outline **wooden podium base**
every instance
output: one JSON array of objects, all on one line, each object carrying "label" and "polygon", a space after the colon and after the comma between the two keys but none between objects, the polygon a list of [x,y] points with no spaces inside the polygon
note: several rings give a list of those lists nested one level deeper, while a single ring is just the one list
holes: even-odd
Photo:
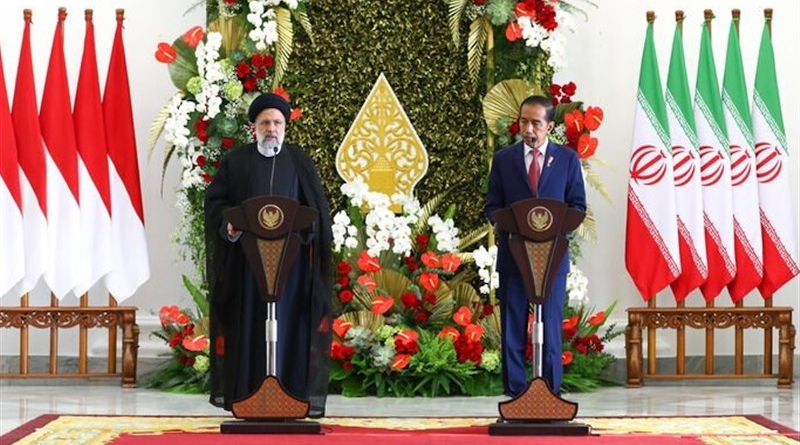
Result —
[{"label": "wooden podium base", "polygon": [[321,426],[318,422],[301,420],[287,420],[283,421],[265,420],[236,420],[223,422],[220,426],[220,432],[224,434],[321,434]]},{"label": "wooden podium base", "polygon": [[504,435],[508,436],[533,435],[550,435],[583,436],[591,434],[591,426],[572,422],[577,413],[578,404],[568,401],[553,393],[546,380],[538,376],[531,381],[525,391],[513,399],[498,404],[501,417],[499,421],[489,426],[489,435]]},{"label": "wooden podium base", "polygon": [[265,377],[260,387],[250,395],[233,403],[232,408],[233,415],[239,420],[223,422],[220,427],[220,432],[224,434],[321,434],[321,426],[318,422],[302,420],[308,416],[310,406],[309,402],[297,398],[287,392],[275,375]]}]

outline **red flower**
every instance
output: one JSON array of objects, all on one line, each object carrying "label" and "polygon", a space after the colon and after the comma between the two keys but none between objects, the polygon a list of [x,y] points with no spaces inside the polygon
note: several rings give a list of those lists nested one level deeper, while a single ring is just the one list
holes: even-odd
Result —
[{"label": "red flower", "polygon": [[262,68],[258,68],[255,74],[255,77],[258,79],[264,79],[267,77],[267,73],[266,69]]},{"label": "red flower", "polygon": [[253,55],[251,59],[253,66],[260,68],[265,66],[265,56],[260,53],[256,53],[258,54]]},{"label": "red flower", "polygon": [[176,347],[181,341],[183,337],[182,332],[177,332],[179,333],[174,334],[169,343],[169,347],[172,348]]},{"label": "red flower", "polygon": [[568,319],[564,319],[562,322],[562,329],[564,330],[573,329],[577,326],[578,320],[578,315],[574,315]]},{"label": "red flower", "polygon": [[447,326],[441,329],[438,335],[439,338],[446,339],[453,341],[459,338],[460,334],[456,328]]},{"label": "red flower", "polygon": [[352,267],[348,262],[344,261],[339,261],[337,264],[337,270],[340,275],[345,275],[349,274],[352,270]]},{"label": "red flower", "polygon": [[280,96],[286,100],[288,102],[290,102],[290,96],[286,90],[282,87],[278,87],[273,90],[273,93]]},{"label": "red flower", "polygon": [[419,350],[419,346],[417,342],[419,335],[416,331],[410,330],[404,330],[396,335],[394,341],[395,349],[398,354],[408,354],[412,355],[417,353]]},{"label": "red flower", "polygon": [[269,68],[271,68],[272,67],[274,63],[274,59],[272,55],[268,54],[264,56],[264,67]]},{"label": "red flower", "polygon": [[484,328],[482,325],[474,324],[469,324],[465,327],[464,334],[470,341],[474,342],[478,342],[484,333]]},{"label": "red flower", "polygon": [[602,108],[589,106],[585,112],[584,120],[584,124],[589,131],[594,131],[598,129],[601,124],[603,120],[604,114]]},{"label": "red flower", "polygon": [[353,292],[349,290],[344,290],[338,294],[339,301],[345,304],[347,304],[351,302],[353,298]]},{"label": "red flower", "polygon": [[345,320],[341,318],[335,318],[333,324],[333,330],[339,338],[344,338],[348,330],[352,327],[352,323]]},{"label": "red flower", "polygon": [[437,296],[433,293],[427,292],[424,296],[424,300],[431,305],[435,305],[437,301]]},{"label": "red flower", "polygon": [[429,236],[425,234],[421,234],[416,236],[416,240],[418,249],[418,251],[426,251],[429,243]]},{"label": "red flower", "polygon": [[205,167],[206,163],[206,159],[205,156],[201,155],[199,155],[195,160],[196,164],[200,167],[202,168]]},{"label": "red flower", "polygon": [[484,303],[483,308],[481,313],[481,317],[485,317],[490,315],[494,313],[494,305],[493,307],[491,303]]},{"label": "red flower", "polygon": [[242,82],[244,90],[248,92],[252,92],[256,89],[257,85],[255,78],[251,77],[248,77]]},{"label": "red flower", "polygon": [[597,138],[591,137],[588,133],[584,133],[579,137],[576,149],[581,159],[589,158],[594,155],[599,142]]},{"label": "red flower", "polygon": [[237,64],[236,69],[236,74],[239,79],[244,79],[251,71],[251,66],[245,62],[241,62]]},{"label": "red flower", "polygon": [[395,356],[395,357],[390,366],[390,369],[395,371],[400,370],[404,368],[409,364],[411,356],[406,354],[399,354]]},{"label": "red flower", "polygon": [[576,93],[577,87],[575,83],[571,81],[566,84],[563,85],[562,90],[565,95],[572,96]]},{"label": "red flower", "polygon": [[593,326],[596,326],[602,324],[605,320],[606,317],[604,311],[600,311],[594,315],[589,318],[588,323]]},{"label": "red flower", "polygon": [[360,256],[357,261],[357,265],[363,272],[368,273],[373,273],[378,272],[381,268],[381,266],[378,258],[374,256],[369,255],[368,250],[363,250]]},{"label": "red flower", "polygon": [[571,130],[579,133],[584,131],[584,115],[579,109],[575,109],[569,113],[564,116],[564,122],[567,129],[569,131]]},{"label": "red flower", "polygon": [[378,315],[382,315],[389,311],[393,305],[394,301],[392,297],[384,296],[376,296],[371,303],[371,310],[374,314]]},{"label": "red flower", "polygon": [[347,275],[342,275],[344,276],[340,276],[337,280],[337,285],[338,283],[341,287],[345,287],[349,285],[350,279]]},{"label": "red flower", "polygon": [[533,6],[533,2],[519,1],[515,6],[515,14],[517,18],[525,16],[534,19],[536,15],[536,12]]},{"label": "red flower", "polygon": [[213,180],[213,176],[207,173],[203,173],[202,177],[203,177],[204,182],[209,183],[211,183]]},{"label": "red flower", "polygon": [[350,360],[355,352],[354,348],[350,346],[345,346],[340,342],[334,340],[331,344],[331,358],[335,360]]},{"label": "red flower", "polygon": [[429,292],[434,292],[439,287],[440,281],[439,276],[435,273],[422,273],[419,278],[419,281],[423,288],[424,288]]},{"label": "red flower", "polygon": [[561,88],[559,85],[555,84],[551,84],[549,88],[549,92],[552,97],[555,97],[560,96],[561,92]]},{"label": "red flower", "polygon": [[455,312],[453,316],[453,320],[459,325],[463,326],[467,326],[471,322],[472,318],[472,313],[468,307],[462,306]]},{"label": "red flower", "polygon": [[481,354],[483,351],[483,346],[481,342],[475,341],[470,341],[464,334],[455,340],[454,345],[457,355],[457,360],[461,362],[471,361],[478,366],[481,362]]},{"label": "red flower", "polygon": [[209,341],[207,337],[201,335],[195,338],[187,337],[183,338],[182,344],[183,348],[187,350],[187,351],[198,352],[205,350],[209,345]]},{"label": "red flower", "polygon": [[565,366],[569,365],[573,360],[573,355],[571,351],[563,351],[562,354],[562,365]]},{"label": "red flower", "polygon": [[435,253],[430,251],[426,251],[426,252],[422,254],[420,259],[425,266],[429,268],[436,268],[440,267],[441,263],[438,257]]},{"label": "red flower", "polygon": [[478,5],[482,5],[485,4],[486,0],[473,0],[474,3]]},{"label": "red flower", "polygon": [[227,137],[223,137],[221,143],[222,148],[223,150],[227,150],[233,146],[234,142],[232,138]]},{"label": "red flower", "polygon": [[226,4],[232,5],[237,3],[238,0],[224,0]]},{"label": "red flower", "polygon": [[447,253],[441,256],[441,267],[447,272],[453,273],[459,268],[461,264],[461,260],[458,256],[451,253]]},{"label": "red flower", "polygon": [[415,315],[414,319],[417,324],[423,324],[427,323],[431,314],[432,313],[424,309],[420,311]]},{"label": "red flower", "polygon": [[345,371],[349,371],[351,370],[353,366],[350,360],[343,362],[342,367]]},{"label": "red flower", "polygon": [[298,119],[302,117],[303,115],[303,110],[300,108],[292,108],[290,114],[290,121],[293,121]]},{"label": "red flower", "polygon": [[512,137],[516,135],[520,132],[520,128],[518,120],[514,120],[508,127],[508,131]]},{"label": "red flower", "polygon": [[412,272],[416,271],[418,268],[418,266],[413,256],[407,256],[404,260],[409,271]]},{"label": "red flower", "polygon": [[604,348],[601,341],[597,335],[594,335],[588,339],[589,349],[595,352],[601,352]]},{"label": "red flower", "polygon": [[555,9],[552,4],[539,0],[535,1],[536,9],[536,13],[535,20],[548,31],[552,31],[556,29],[558,25],[555,14]]},{"label": "red flower", "polygon": [[401,295],[401,300],[404,306],[409,309],[416,309],[420,307],[421,303],[416,294],[412,292],[406,292]]},{"label": "red flower", "polygon": [[204,36],[204,31],[202,27],[198,26],[194,26],[185,32],[182,36],[183,41],[191,48],[196,48]]},{"label": "red flower", "polygon": [[373,292],[377,289],[377,284],[373,277],[367,274],[364,274],[358,277],[357,282],[365,288],[369,292]]},{"label": "red flower", "polygon": [[520,25],[515,21],[508,23],[505,33],[506,39],[510,42],[516,41],[522,37],[522,31]]},{"label": "red flower", "polygon": [[177,57],[177,53],[175,49],[169,44],[165,42],[160,42],[157,47],[157,51],[155,53],[155,57],[157,61],[162,63],[169,64],[173,62]]}]

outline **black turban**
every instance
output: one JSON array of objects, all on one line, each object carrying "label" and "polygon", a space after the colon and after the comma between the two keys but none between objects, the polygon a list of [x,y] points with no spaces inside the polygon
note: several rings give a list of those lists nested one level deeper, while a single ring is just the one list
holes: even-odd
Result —
[{"label": "black turban", "polygon": [[254,99],[249,108],[248,113],[249,122],[254,123],[259,113],[266,109],[274,108],[281,112],[284,116],[287,123],[289,122],[290,118],[291,108],[289,102],[279,95],[272,93],[265,93]]}]

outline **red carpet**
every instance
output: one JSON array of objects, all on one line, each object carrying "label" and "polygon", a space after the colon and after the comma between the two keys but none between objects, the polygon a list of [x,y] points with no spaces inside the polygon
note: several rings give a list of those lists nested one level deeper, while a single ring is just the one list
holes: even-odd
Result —
[{"label": "red carpet", "polygon": [[117,445],[198,445],[228,443],[242,445],[272,443],[297,445],[318,444],[420,445],[513,444],[562,445],[585,444],[658,445],[665,444],[692,445],[775,444],[800,443],[799,433],[759,415],[749,416],[591,418],[578,419],[593,426],[594,436],[584,437],[492,437],[487,434],[487,424],[495,419],[485,418],[327,418],[322,420],[324,434],[315,436],[289,435],[222,435],[217,432],[219,423],[229,418],[213,417],[101,416],[69,416],[45,415],[37,418],[0,437],[0,444],[25,445],[39,443]]}]

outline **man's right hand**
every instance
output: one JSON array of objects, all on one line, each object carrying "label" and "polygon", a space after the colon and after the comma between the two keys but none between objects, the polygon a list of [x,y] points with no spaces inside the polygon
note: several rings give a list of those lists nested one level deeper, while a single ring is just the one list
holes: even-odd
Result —
[{"label": "man's right hand", "polygon": [[234,238],[238,238],[239,235],[241,235],[241,231],[234,228],[232,224],[229,221],[227,224],[227,230],[229,237]]}]

